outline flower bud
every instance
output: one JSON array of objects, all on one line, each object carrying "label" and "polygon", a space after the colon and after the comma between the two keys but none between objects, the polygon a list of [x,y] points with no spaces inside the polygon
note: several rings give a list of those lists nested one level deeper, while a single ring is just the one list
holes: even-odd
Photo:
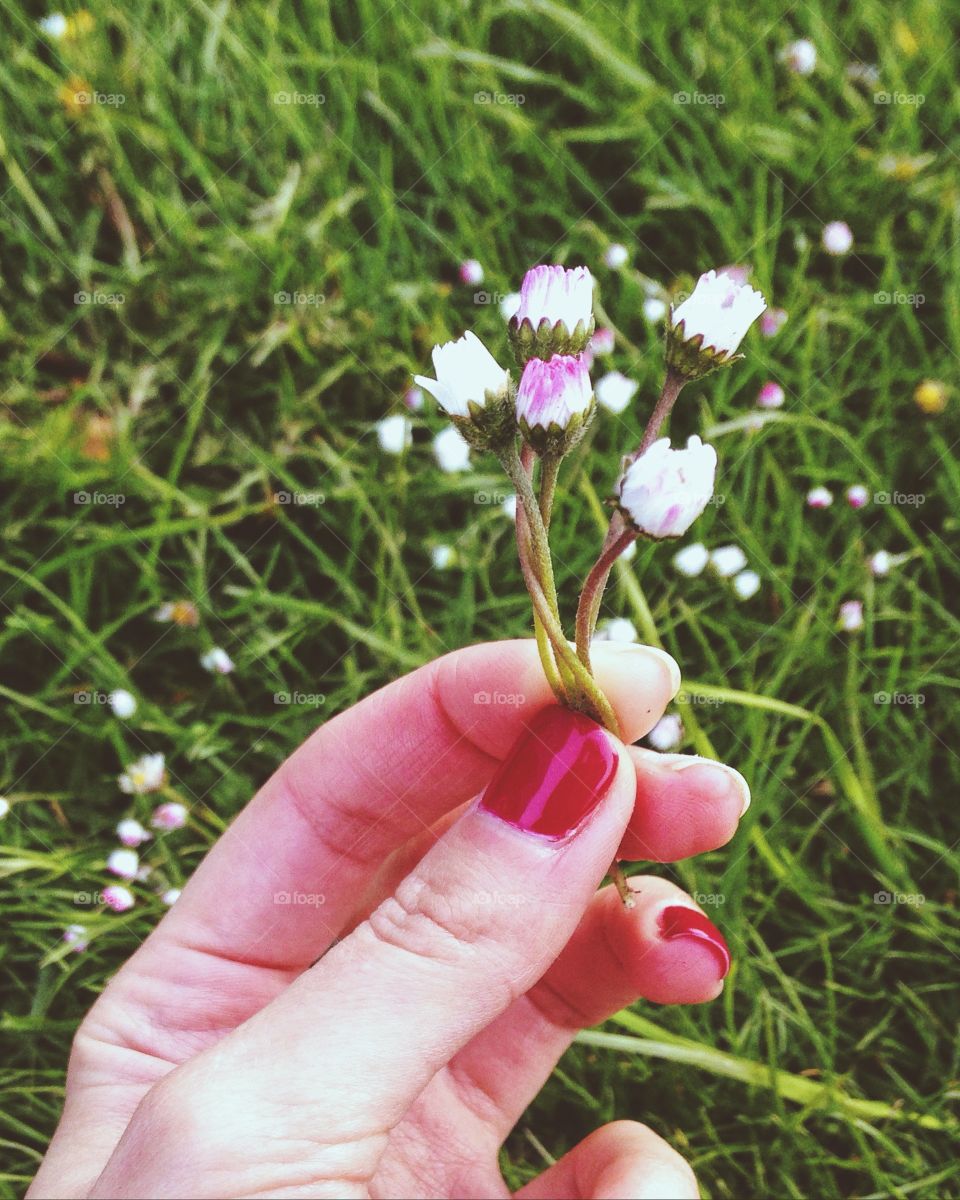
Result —
[{"label": "flower bud", "polygon": [[701,276],[692,294],[671,312],[667,335],[667,366],[686,379],[701,378],[709,372],[738,358],[736,352],[750,326],[766,308],[766,303],[761,293],[748,286],[739,284],[728,276],[711,270]]},{"label": "flower bud", "polygon": [[517,420],[525,441],[540,453],[549,452],[555,454],[564,454],[580,440],[595,412],[595,404],[589,374],[583,357],[555,355],[548,361],[532,357],[525,366],[516,397]]},{"label": "flower bud", "polygon": [[629,464],[618,486],[618,506],[630,525],[639,532],[655,539],[676,538],[684,535],[696,518],[701,515],[713,494],[717,457],[713,447],[703,443],[697,435],[690,437],[685,449],[673,450],[668,438],[660,439],[638,458]]},{"label": "flower bud", "polygon": [[515,420],[509,372],[500,366],[483,344],[473,333],[468,331],[459,339],[435,347],[431,355],[437,379],[415,376],[415,382],[431,394],[465,439],[476,449],[487,449],[505,445],[515,434]]},{"label": "flower bud", "polygon": [[509,323],[508,331],[518,362],[525,363],[532,358],[549,359],[555,355],[574,355],[583,352],[594,331],[595,323],[592,310],[593,298],[593,278],[586,267],[570,269],[554,265],[534,267],[526,273],[521,288],[519,307]]}]

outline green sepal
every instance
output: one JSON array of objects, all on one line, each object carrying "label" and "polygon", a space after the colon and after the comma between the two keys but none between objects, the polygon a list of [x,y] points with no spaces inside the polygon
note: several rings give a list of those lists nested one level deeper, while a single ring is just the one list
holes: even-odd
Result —
[{"label": "green sepal", "polygon": [[528,317],[519,322],[515,316],[508,325],[508,335],[516,358],[521,367],[535,357],[547,361],[555,355],[573,356],[583,352],[595,330],[595,320],[592,314],[588,322],[579,321],[572,332],[567,327],[561,320],[552,325],[545,316],[535,329]]}]

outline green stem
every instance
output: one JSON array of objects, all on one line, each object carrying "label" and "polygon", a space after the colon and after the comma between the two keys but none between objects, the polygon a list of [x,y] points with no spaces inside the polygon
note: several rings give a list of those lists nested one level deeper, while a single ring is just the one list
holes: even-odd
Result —
[{"label": "green stem", "polygon": [[576,649],[581,662],[590,670],[590,644],[594,631],[604,588],[614,562],[638,536],[630,530],[625,530],[610,545],[605,548],[588,576],[581,594],[576,617]]},{"label": "green stem", "polygon": [[549,531],[552,514],[553,503],[562,456],[557,454],[545,454],[541,457],[540,466],[539,495],[539,506],[545,529]]}]

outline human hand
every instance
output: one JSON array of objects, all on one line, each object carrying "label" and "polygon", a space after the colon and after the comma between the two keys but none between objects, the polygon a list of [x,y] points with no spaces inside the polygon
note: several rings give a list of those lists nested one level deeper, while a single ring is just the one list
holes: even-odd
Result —
[{"label": "human hand", "polygon": [[[625,910],[612,888],[595,891],[619,845],[621,856],[673,862],[729,841],[750,798],[743,777],[721,765],[622,745],[593,723],[555,707],[532,641],[480,645],[450,654],[391,684],[321,727],[285,762],[215,845],[174,906],[100,996],[75,1036],[62,1120],[29,1197],[509,1196],[497,1165],[498,1148],[580,1028],[598,1023],[641,996],[659,1003],[697,1003],[718,996],[729,961],[723,939],[685,894],[664,879],[633,877],[636,908]],[[668,1145],[643,1125],[621,1120],[594,1133],[520,1192],[523,1197],[696,1197],[692,1171]],[[663,652],[608,642],[595,647],[596,673],[629,740],[648,733],[679,686],[679,671]]]}]

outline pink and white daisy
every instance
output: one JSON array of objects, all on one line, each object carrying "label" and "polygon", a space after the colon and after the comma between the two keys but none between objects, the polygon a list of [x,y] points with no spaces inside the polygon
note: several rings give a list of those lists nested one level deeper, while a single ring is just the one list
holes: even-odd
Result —
[{"label": "pink and white daisy", "polygon": [[225,650],[216,645],[200,657],[200,665],[207,671],[214,674],[227,675],[233,672],[235,665]]},{"label": "pink and white daisy", "polygon": [[170,801],[156,807],[151,817],[151,826],[156,829],[164,831],[171,831],[180,829],[186,824],[188,817],[187,807],[180,802]]},{"label": "pink and white daisy", "polygon": [[163,753],[145,755],[127,767],[118,778],[119,789],[126,794],[146,794],[160,789],[166,781],[165,759]]},{"label": "pink and white daisy", "polygon": [[618,270],[624,267],[629,260],[629,251],[625,245],[618,243],[613,243],[608,247],[604,253],[603,260],[607,267],[613,270]]},{"label": "pink and white daisy", "polygon": [[516,397],[517,419],[525,438],[529,441],[533,430],[539,429],[545,433],[552,429],[562,433],[568,430],[575,420],[583,418],[591,409],[593,402],[593,390],[588,372],[582,356],[568,356],[554,355],[548,362],[537,357],[529,360],[523,370]]},{"label": "pink and white daisy", "polygon": [[464,285],[473,286],[481,284],[484,278],[484,269],[478,260],[474,259],[467,259],[460,263],[458,271],[460,280]]},{"label": "pink and white daisy", "polygon": [[807,493],[806,502],[809,508],[818,510],[827,508],[831,506],[834,498],[832,492],[826,487],[822,485],[818,485],[813,488]]},{"label": "pink and white daisy", "polygon": [[639,384],[619,371],[615,370],[607,373],[597,382],[595,389],[597,403],[606,410],[616,415],[622,413],[627,407],[638,390]]},{"label": "pink and white daisy", "polygon": [[150,839],[151,835],[142,825],[139,821],[133,818],[125,818],[119,822],[116,828],[116,833],[122,845],[126,847],[135,848]]},{"label": "pink and white daisy", "polygon": [[749,286],[737,284],[728,276],[711,270],[701,275],[692,294],[670,313],[667,344],[667,362],[670,367],[691,378],[697,378],[715,367],[732,360],[750,326],[765,311],[766,303],[761,293]]},{"label": "pink and white daisy", "polygon": [[841,604],[838,613],[838,626],[842,632],[852,633],[860,631],[864,626],[864,609],[863,602],[859,600],[847,600]]},{"label": "pink and white daisy", "polygon": [[848,487],[845,494],[847,502],[851,508],[858,509],[865,507],[868,503],[870,498],[870,494],[866,486],[862,484],[855,484]]},{"label": "pink and white daisy", "polygon": [[110,885],[103,889],[101,896],[103,903],[114,912],[119,913],[128,911],[135,905],[135,900],[129,889],[121,885]]},{"label": "pink and white daisy", "polygon": [[716,451],[695,435],[689,438],[685,449],[672,449],[669,438],[660,439],[628,466],[618,485],[618,503],[622,513],[635,530],[655,539],[682,537],[696,518],[700,516],[713,495],[717,458]]},{"label": "pink and white daisy", "polygon": [[590,339],[589,348],[595,356],[603,356],[613,353],[615,346],[615,338],[614,331],[607,327],[598,327]]},{"label": "pink and white daisy", "polygon": [[760,407],[766,409],[776,409],[783,406],[785,398],[785,392],[781,385],[774,381],[767,381],[761,388],[757,396],[756,404]]},{"label": "pink and white daisy", "polygon": [[769,309],[761,315],[759,326],[761,334],[767,338],[772,338],[778,334],[788,319],[787,311],[780,308]]},{"label": "pink and white daisy", "polygon": [[854,238],[849,225],[842,221],[832,221],[824,226],[821,237],[823,248],[829,254],[836,257],[842,257],[849,253],[853,246]]},{"label": "pink and white daisy", "polygon": [[668,752],[676,749],[682,743],[684,732],[682,722],[679,716],[675,714],[666,714],[657,723],[647,736],[647,741],[652,748],[661,752]]},{"label": "pink and white daisy", "polygon": [[137,875],[139,868],[139,857],[133,849],[118,849],[111,852],[107,859],[106,866],[109,872],[127,881],[133,880]]},{"label": "pink and white daisy", "polygon": [[792,73],[802,76],[808,76],[815,70],[817,62],[817,51],[813,42],[808,39],[801,39],[790,43],[783,47],[779,55],[780,61],[784,63]]},{"label": "pink and white daisy", "polygon": [[708,549],[703,543],[697,542],[685,546],[673,556],[672,561],[675,570],[684,577],[691,578],[699,576],[707,566],[710,556]]}]

